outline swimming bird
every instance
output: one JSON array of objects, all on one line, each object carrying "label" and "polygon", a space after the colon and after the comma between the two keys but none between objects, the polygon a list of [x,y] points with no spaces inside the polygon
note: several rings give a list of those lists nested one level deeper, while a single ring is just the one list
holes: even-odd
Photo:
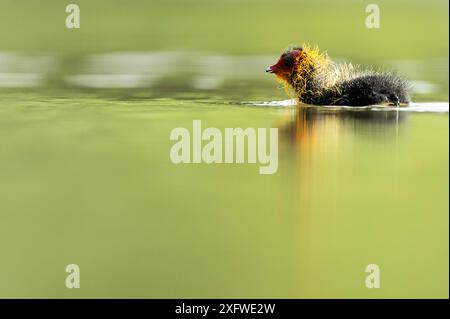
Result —
[{"label": "swimming bird", "polygon": [[370,69],[366,69],[347,63],[336,63],[330,60],[326,53],[320,52],[318,48],[305,45],[301,47],[293,47],[288,49],[282,54],[277,63],[267,68],[266,72],[273,73],[283,83],[288,92],[292,92],[301,103],[317,105],[357,106],[380,105],[404,105],[410,102],[408,82],[395,74],[386,72],[381,72]]}]

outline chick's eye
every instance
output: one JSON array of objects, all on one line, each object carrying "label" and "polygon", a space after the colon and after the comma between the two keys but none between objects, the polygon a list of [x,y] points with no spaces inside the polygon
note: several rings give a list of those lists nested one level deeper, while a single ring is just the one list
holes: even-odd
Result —
[{"label": "chick's eye", "polygon": [[284,65],[288,67],[293,67],[294,63],[294,60],[292,56],[290,55],[288,55],[283,58]]}]

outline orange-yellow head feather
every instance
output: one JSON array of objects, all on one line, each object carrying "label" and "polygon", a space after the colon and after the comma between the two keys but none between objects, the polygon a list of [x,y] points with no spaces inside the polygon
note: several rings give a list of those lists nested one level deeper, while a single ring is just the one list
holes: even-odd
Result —
[{"label": "orange-yellow head feather", "polygon": [[322,86],[326,86],[330,79],[326,76],[327,72],[326,71],[330,66],[330,61],[326,53],[321,53],[317,47],[312,47],[308,45],[303,45],[303,47],[295,47],[287,50],[282,54],[277,63],[266,69],[266,72],[272,73],[276,75],[278,80],[284,84],[287,91],[289,92],[289,88],[292,88],[294,95],[301,98],[309,89],[310,91],[313,84],[318,84]]}]

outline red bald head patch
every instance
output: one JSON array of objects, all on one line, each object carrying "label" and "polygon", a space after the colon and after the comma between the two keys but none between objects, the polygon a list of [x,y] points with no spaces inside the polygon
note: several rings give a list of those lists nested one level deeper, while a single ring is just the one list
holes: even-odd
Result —
[{"label": "red bald head patch", "polygon": [[266,69],[266,72],[273,73],[278,76],[282,78],[287,78],[292,72],[296,61],[298,56],[302,55],[302,49],[300,48],[295,48],[290,50],[289,50],[282,54],[277,63],[271,66]]}]

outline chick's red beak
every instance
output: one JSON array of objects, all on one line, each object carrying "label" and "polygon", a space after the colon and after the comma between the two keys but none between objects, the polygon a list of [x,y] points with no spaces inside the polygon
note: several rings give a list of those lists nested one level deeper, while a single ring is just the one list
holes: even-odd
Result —
[{"label": "chick's red beak", "polygon": [[282,60],[280,59],[277,63],[269,67],[265,70],[267,73],[271,73],[273,74],[280,75],[290,73],[291,70],[290,69],[285,67]]},{"label": "chick's red beak", "polygon": [[276,64],[274,65],[273,65],[269,67],[265,70],[267,73],[271,73],[275,74],[282,73],[282,69],[277,66],[277,64]]}]

